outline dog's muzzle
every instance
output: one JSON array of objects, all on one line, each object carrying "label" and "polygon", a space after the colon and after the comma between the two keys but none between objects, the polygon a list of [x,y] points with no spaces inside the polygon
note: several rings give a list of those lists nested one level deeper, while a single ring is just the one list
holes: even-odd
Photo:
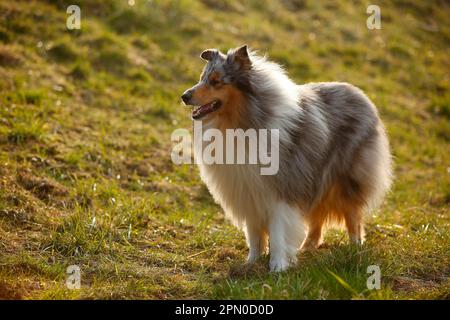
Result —
[{"label": "dog's muzzle", "polygon": [[192,97],[192,92],[189,88],[189,90],[185,91],[181,97],[181,98],[186,105],[189,105],[189,103]]}]

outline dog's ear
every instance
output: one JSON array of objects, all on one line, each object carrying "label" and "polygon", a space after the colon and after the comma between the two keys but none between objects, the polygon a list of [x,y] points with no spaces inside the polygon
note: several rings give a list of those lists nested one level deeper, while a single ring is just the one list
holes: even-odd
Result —
[{"label": "dog's ear", "polygon": [[210,61],[215,58],[218,53],[218,50],[216,49],[207,49],[203,51],[200,56],[203,60],[208,61]]},{"label": "dog's ear", "polygon": [[250,59],[248,50],[248,46],[246,44],[242,46],[235,49],[232,54],[234,64],[235,63],[237,63],[242,70],[247,70],[251,69],[252,63]]}]

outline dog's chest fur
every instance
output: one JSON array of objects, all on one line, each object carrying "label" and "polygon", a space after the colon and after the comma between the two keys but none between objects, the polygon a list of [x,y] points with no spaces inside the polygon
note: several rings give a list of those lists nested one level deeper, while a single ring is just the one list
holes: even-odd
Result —
[{"label": "dog's chest fur", "polygon": [[[260,175],[260,167],[255,164],[199,164],[200,175],[216,202],[220,204],[224,210],[227,217],[237,226],[242,226],[248,219],[257,220],[262,223],[267,220],[269,210],[272,203],[274,194],[267,180],[267,176]],[[204,143],[195,143],[194,149],[196,159],[202,156]]]}]

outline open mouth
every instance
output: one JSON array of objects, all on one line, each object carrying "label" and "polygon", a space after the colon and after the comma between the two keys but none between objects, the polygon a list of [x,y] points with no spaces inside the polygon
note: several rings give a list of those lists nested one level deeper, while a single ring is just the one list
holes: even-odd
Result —
[{"label": "open mouth", "polygon": [[221,101],[217,100],[215,100],[207,104],[200,106],[192,111],[192,119],[197,120],[202,118],[206,115],[211,113],[217,110],[221,107]]}]

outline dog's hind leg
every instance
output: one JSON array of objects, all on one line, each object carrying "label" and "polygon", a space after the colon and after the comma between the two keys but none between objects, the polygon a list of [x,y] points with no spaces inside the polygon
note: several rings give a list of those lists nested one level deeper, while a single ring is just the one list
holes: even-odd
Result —
[{"label": "dog's hind leg", "polygon": [[359,245],[362,245],[364,238],[365,232],[364,234],[363,214],[361,206],[357,205],[347,205],[344,211],[345,222],[348,232],[351,243]]},{"label": "dog's hind leg", "polygon": [[286,270],[290,266],[296,263],[297,260],[296,255],[299,247],[305,236],[303,218],[300,213],[298,208],[290,205],[284,202],[279,202],[274,205],[269,224],[269,236],[270,258],[269,266],[271,271],[278,272]]},{"label": "dog's hind leg", "polygon": [[265,253],[267,248],[268,242],[268,236],[267,231],[265,228],[258,224],[247,221],[244,229],[247,242],[249,248],[249,252],[247,260],[248,264],[254,263],[261,255]]},{"label": "dog's hind leg", "polygon": [[308,250],[317,248],[320,244],[322,240],[322,236],[323,220],[315,220],[309,224],[306,238],[301,247],[302,250]]},{"label": "dog's hind leg", "polygon": [[322,236],[323,226],[325,221],[327,217],[327,209],[324,204],[320,204],[319,206],[307,214],[306,218],[306,222],[308,227],[308,230],[306,238],[301,247],[302,250],[306,250],[313,249],[317,248],[320,244],[322,240]]}]

